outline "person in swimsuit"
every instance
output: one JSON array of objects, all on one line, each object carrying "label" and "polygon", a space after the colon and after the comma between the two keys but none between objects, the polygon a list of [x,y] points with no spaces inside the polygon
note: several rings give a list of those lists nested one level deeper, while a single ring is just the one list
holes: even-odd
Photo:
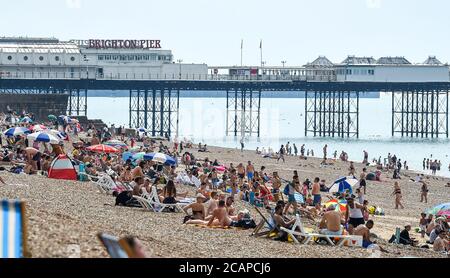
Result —
[{"label": "person in swimsuit", "polygon": [[320,186],[319,181],[321,180],[317,177],[316,177],[312,186],[313,204],[313,206],[317,206],[315,205],[317,204],[321,205],[321,201]]},{"label": "person in swimsuit", "polygon": [[245,176],[245,169],[242,163],[240,163],[237,167],[237,171],[239,179],[239,181],[241,184]]},{"label": "person in swimsuit", "polygon": [[248,181],[251,181],[253,179],[255,171],[254,167],[251,163],[251,161],[248,161],[248,166],[247,164],[246,169],[247,177]]},{"label": "person in swimsuit", "polygon": [[208,202],[208,207],[206,216],[207,215],[212,215],[213,211],[217,208],[219,196],[217,191],[212,191],[210,195],[210,200]]},{"label": "person in swimsuit", "polygon": [[206,199],[206,197],[199,193],[196,196],[196,202],[194,203],[192,203],[184,207],[183,209],[187,214],[189,209],[193,210],[192,211],[191,219],[197,219],[204,220],[206,216],[205,205],[204,207],[204,202]]},{"label": "person in swimsuit", "polygon": [[355,202],[353,198],[348,198],[347,201],[347,208],[345,218],[347,224],[348,222],[348,230],[349,234],[353,234],[353,230],[360,225],[364,225],[365,223],[363,214],[362,209],[364,209],[364,206],[360,204]]},{"label": "person in swimsuit", "polygon": [[272,194],[274,198],[274,202],[277,202],[280,198],[280,193],[281,181],[278,175],[278,172],[273,172],[272,181]]},{"label": "person in swimsuit", "polygon": [[343,228],[341,225],[341,214],[338,210],[337,212],[333,207],[330,207],[328,211],[324,213],[323,217],[319,225],[320,230],[319,234],[332,235],[342,235],[342,232]]},{"label": "person in swimsuit", "polygon": [[404,207],[401,201],[402,198],[401,189],[398,182],[395,182],[394,185],[394,190],[391,195],[392,196],[396,195],[395,196],[395,209],[398,209],[400,205],[401,209],[404,209]]},{"label": "person in swimsuit", "polygon": [[363,170],[360,175],[360,182],[359,180],[360,189],[363,188],[363,193],[366,194],[366,173],[367,169],[365,168],[363,168]]},{"label": "person in swimsuit", "polygon": [[423,181],[420,182],[422,183],[421,190],[421,195],[420,202],[423,202],[427,203],[428,187],[428,185]]},{"label": "person in swimsuit", "polygon": [[198,220],[199,219],[193,220],[189,220],[185,223],[188,224],[197,224],[211,226],[215,226],[228,227],[234,225],[235,223],[228,215],[227,209],[226,209],[225,205],[225,201],[221,200],[218,203],[218,207],[214,210],[212,216],[209,220],[210,221]]}]

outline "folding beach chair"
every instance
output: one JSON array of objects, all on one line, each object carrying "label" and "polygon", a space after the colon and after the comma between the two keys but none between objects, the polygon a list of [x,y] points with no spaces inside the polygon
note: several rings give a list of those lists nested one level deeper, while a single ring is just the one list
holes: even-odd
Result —
[{"label": "folding beach chair", "polygon": [[18,200],[2,200],[0,203],[0,258],[20,258],[28,256],[27,249],[27,240],[26,242],[27,235],[26,222],[25,203]]},{"label": "folding beach chair", "polygon": [[[259,207],[254,207],[255,209],[261,217],[262,219],[257,225],[253,231],[251,235],[252,236],[258,237],[265,236],[269,236],[272,232],[276,232],[278,233],[280,231],[276,226],[273,220],[272,215],[271,216],[270,220],[267,219],[258,208]],[[264,229],[264,231],[260,230]]]},{"label": "folding beach chair", "polygon": [[161,202],[160,201],[159,196],[158,196],[156,187],[152,187],[152,189],[149,198],[144,198],[140,196],[132,196],[146,209],[151,210],[157,212],[162,212],[166,210],[167,209],[174,209],[175,211],[179,211],[184,212],[183,207],[188,204],[187,200],[191,201],[191,199],[187,199],[186,202],[180,202],[173,204],[165,204]]},{"label": "folding beach chair", "polygon": [[[305,237],[301,243],[306,244],[313,242],[315,238],[322,238],[326,240],[330,245],[335,246],[343,246],[346,242],[348,246],[362,246],[362,236],[346,235],[327,235],[316,233],[309,233],[305,230],[300,217],[299,214],[296,214],[296,220],[294,224],[290,230],[281,226],[281,230],[286,232],[291,235],[295,243],[300,243],[297,238],[297,236]],[[333,239],[337,239],[338,239],[337,243],[334,243]],[[298,227],[299,231],[296,231]]]},{"label": "folding beach chair", "polygon": [[132,249],[126,241],[122,239],[120,241],[117,237],[103,233],[98,233],[97,236],[102,244],[103,244],[111,258],[130,258],[134,257],[134,253],[133,253]]}]

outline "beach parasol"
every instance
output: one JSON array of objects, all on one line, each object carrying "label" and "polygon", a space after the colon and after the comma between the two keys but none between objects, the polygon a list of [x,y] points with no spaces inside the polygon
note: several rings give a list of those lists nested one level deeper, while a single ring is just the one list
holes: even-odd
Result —
[{"label": "beach parasol", "polygon": [[100,145],[95,145],[85,148],[88,150],[93,152],[106,153],[116,153],[120,152],[119,150],[111,146],[106,145],[102,144],[98,144]]},{"label": "beach parasol", "polygon": [[358,182],[358,180],[353,177],[342,177],[335,181],[331,187],[330,186],[329,191],[330,193],[334,193],[338,192],[341,193],[347,190],[348,190],[351,195],[353,192],[352,187],[356,185]]},{"label": "beach parasol", "polygon": [[138,128],[137,131],[142,132],[147,132],[147,129],[140,127],[142,128]]},{"label": "beach parasol", "polygon": [[26,116],[24,117],[19,121],[22,123],[32,123],[33,121],[30,117]]},{"label": "beach parasol", "polygon": [[42,131],[47,129],[47,127],[43,125],[41,125],[37,124],[39,125],[35,125],[32,127],[32,131],[35,132],[37,132]]},{"label": "beach parasol", "polygon": [[144,159],[144,155],[147,153],[143,152],[139,152],[134,154],[133,154],[131,158],[134,160],[140,160]]},{"label": "beach parasol", "polygon": [[50,114],[49,116],[48,114],[48,119],[51,121],[56,121],[57,119],[58,118],[54,115]]},{"label": "beach parasol", "polygon": [[157,162],[164,164],[172,165],[176,165],[177,163],[176,159],[163,153],[159,153],[159,152],[157,153],[149,153],[144,155],[144,160],[149,160]]},{"label": "beach parasol", "polygon": [[444,203],[439,205],[438,205],[426,211],[428,212],[425,213],[439,216],[447,216],[448,219],[450,215],[450,203]]},{"label": "beach parasol", "polygon": [[106,145],[112,146],[116,148],[124,148],[124,149],[128,148],[128,145],[125,143],[119,140],[110,140],[104,143]]},{"label": "beach parasol", "polygon": [[58,118],[62,119],[65,123],[71,123],[72,121],[72,119],[68,116],[64,115],[60,115]]},{"label": "beach parasol", "polygon": [[329,207],[334,206],[336,211],[340,211],[342,213],[346,212],[347,208],[347,204],[346,200],[343,200],[333,199],[324,204],[326,205],[324,206],[328,209]]},{"label": "beach parasol", "polygon": [[30,133],[30,130],[24,127],[12,127],[14,128],[10,128],[4,132],[4,135],[10,137],[12,137],[25,134]]},{"label": "beach parasol", "polygon": [[63,132],[53,129],[49,130],[45,130],[41,132],[43,132],[51,134],[61,139],[62,140],[68,139],[67,138],[67,134]]},{"label": "beach parasol", "polygon": [[60,141],[60,139],[53,135],[48,133],[42,132],[34,132],[36,133],[29,134],[27,137],[28,140],[31,140],[40,142],[44,142],[52,144],[58,144]]}]

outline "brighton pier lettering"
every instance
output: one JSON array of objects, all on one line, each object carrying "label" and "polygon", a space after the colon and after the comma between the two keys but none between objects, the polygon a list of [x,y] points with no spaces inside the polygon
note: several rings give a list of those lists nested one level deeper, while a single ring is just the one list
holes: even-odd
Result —
[{"label": "brighton pier lettering", "polygon": [[113,48],[116,49],[122,48],[131,49],[161,49],[160,40],[106,40],[90,39],[88,42],[88,48],[103,49]]}]

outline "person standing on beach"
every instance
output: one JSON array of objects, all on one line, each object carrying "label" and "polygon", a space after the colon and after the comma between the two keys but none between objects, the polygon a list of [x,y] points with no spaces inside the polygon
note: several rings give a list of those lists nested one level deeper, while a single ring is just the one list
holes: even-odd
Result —
[{"label": "person standing on beach", "polygon": [[[302,144],[300,151],[301,158],[304,158],[305,156],[305,144]],[[450,163],[449,165],[449,172],[450,170]]]},{"label": "person standing on beach", "polygon": [[366,185],[367,187],[366,180],[366,173],[367,169],[365,168],[363,168],[363,170],[360,175],[360,180],[359,185],[360,183],[360,189],[363,188],[363,192],[365,196],[366,193]]},{"label": "person standing on beach", "polygon": [[243,136],[240,140],[241,150],[242,153],[244,149],[244,139]]},{"label": "person standing on beach", "polygon": [[293,143],[294,153],[295,156],[297,156],[298,152],[298,150],[295,144],[296,143]]},{"label": "person standing on beach", "polygon": [[[312,187],[313,202],[313,206],[319,205],[320,207],[321,203],[320,186],[319,181],[320,183],[320,178],[316,177],[314,180]],[[305,198],[307,197],[306,195]]]},{"label": "person standing on beach", "polygon": [[289,141],[288,141],[285,147],[286,153],[286,155],[290,155],[289,151],[290,143]]},{"label": "person standing on beach", "polygon": [[255,171],[254,167],[251,163],[251,161],[248,161],[248,165],[246,166],[246,170],[247,178],[249,182],[253,180],[254,173]]},{"label": "person standing on beach", "polygon": [[424,202],[427,203],[427,196],[429,189],[428,191],[428,186],[422,179],[421,184],[422,182],[421,191],[421,195],[420,202]]},{"label": "person standing on beach", "polygon": [[430,159],[427,158],[426,161],[426,169],[428,170],[430,167]]},{"label": "person standing on beach", "polygon": [[285,162],[284,153],[285,155],[285,150],[284,145],[281,145],[279,152],[279,153],[278,157],[277,162],[281,159],[284,161],[282,162]]},{"label": "person standing on beach", "polygon": [[395,209],[398,209],[400,205],[401,209],[403,209],[405,208],[401,202],[402,196],[401,189],[398,182],[396,181],[394,184],[394,190],[391,195],[391,196],[395,196]]},{"label": "person standing on beach", "polygon": [[[239,184],[242,184],[243,182],[243,180],[245,176],[245,169],[242,163],[241,163],[236,167],[237,169],[237,171],[239,179]],[[251,182],[250,179],[249,182]]]},{"label": "person standing on beach", "polygon": [[[427,169],[426,168],[426,160],[424,157],[423,162],[423,170]],[[449,171],[450,169],[450,164],[449,166]]]},{"label": "person standing on beach", "polygon": [[291,205],[293,206],[294,210],[294,215],[296,214],[298,205],[297,206],[297,202],[295,198],[295,194],[296,192],[301,193],[299,178],[298,176],[293,176],[293,178],[292,182],[287,185],[288,187],[288,201],[284,209],[284,214],[287,214]]},{"label": "person standing on beach", "polygon": [[355,174],[355,168],[353,162],[353,161],[350,162],[349,171],[349,175],[353,176],[354,178]]},{"label": "person standing on beach", "polygon": [[367,165],[368,161],[368,153],[365,149],[363,152],[364,157],[363,160],[362,164],[363,163],[365,165]]},{"label": "person standing on beach", "polygon": [[325,146],[323,148],[323,157],[325,163],[327,159],[327,147],[328,147],[326,143]]}]

